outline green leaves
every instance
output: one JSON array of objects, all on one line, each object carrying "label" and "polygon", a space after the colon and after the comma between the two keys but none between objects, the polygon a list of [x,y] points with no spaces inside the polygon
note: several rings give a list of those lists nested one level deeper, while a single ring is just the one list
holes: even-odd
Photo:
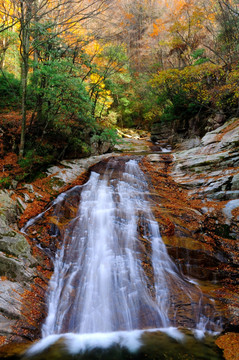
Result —
[{"label": "green leaves", "polygon": [[1,74],[0,72],[0,107],[5,108],[10,107],[19,106],[20,100],[20,81],[14,77],[15,76],[6,72],[2,72]]},{"label": "green leaves", "polygon": [[205,56],[205,49],[201,48],[198,48],[198,49],[194,51],[191,55],[191,57],[195,60],[193,64],[194,65],[200,65],[205,63],[211,60],[209,58]]},{"label": "green leaves", "polygon": [[55,120],[59,117],[64,118],[75,115],[73,116],[80,118],[83,116],[86,122],[91,110],[91,103],[85,87],[80,78],[76,76],[78,71],[78,70],[70,60],[71,59],[64,58],[59,60],[49,61],[38,65],[33,77],[34,87],[34,91],[36,95],[41,97],[41,102],[47,113],[47,118],[51,117]]}]

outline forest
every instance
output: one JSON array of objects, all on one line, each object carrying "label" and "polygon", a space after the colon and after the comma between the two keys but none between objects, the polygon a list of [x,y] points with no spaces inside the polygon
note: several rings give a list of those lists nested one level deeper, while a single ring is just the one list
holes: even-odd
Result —
[{"label": "forest", "polygon": [[0,0],[0,161],[5,170],[0,186],[8,187],[11,183],[13,174],[19,182],[46,166],[64,158],[77,158],[91,155],[93,145],[106,143],[113,144],[118,141],[117,128],[129,128],[150,130],[155,123],[168,127],[196,127],[203,136],[208,125],[208,119],[216,115],[224,119],[239,115],[239,0],[58,0]]}]

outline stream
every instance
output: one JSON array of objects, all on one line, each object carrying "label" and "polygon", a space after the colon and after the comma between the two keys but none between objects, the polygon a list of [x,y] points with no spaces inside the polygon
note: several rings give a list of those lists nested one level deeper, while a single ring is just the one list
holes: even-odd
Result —
[{"label": "stream", "polygon": [[[42,340],[34,344],[24,355],[23,359],[161,359],[222,359],[221,351],[213,344],[213,337],[222,331],[222,322],[214,306],[214,301],[203,294],[196,280],[183,274],[170,257],[161,236],[159,226],[151,209],[152,202],[147,179],[139,165],[141,157],[125,156],[111,159],[93,167],[88,182],[81,186],[77,186],[60,195],[52,204],[55,223],[62,224],[66,213],[64,206],[74,203],[76,207],[75,216],[60,227],[53,224],[51,230],[53,236],[61,237],[61,247],[57,250],[54,261],[54,272],[49,285],[47,305],[47,316],[42,327]],[[25,225],[24,232],[38,220],[40,215]]]}]

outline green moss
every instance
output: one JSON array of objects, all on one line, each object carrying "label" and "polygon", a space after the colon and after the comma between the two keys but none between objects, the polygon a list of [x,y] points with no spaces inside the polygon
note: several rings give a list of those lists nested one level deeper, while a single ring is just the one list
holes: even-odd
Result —
[{"label": "green moss", "polygon": [[6,276],[11,279],[14,280],[16,279],[17,275],[18,273],[19,275],[19,270],[16,262],[13,261],[13,260],[6,257],[2,257],[1,255],[0,268],[0,276]]},{"label": "green moss", "polygon": [[53,189],[55,188],[53,187],[57,187],[59,188],[65,185],[65,182],[62,180],[58,178],[54,177],[48,182],[50,183],[48,183],[52,190]]},{"label": "green moss", "polygon": [[0,250],[6,254],[7,255],[18,257],[19,255],[24,256],[28,256],[30,248],[30,247],[28,243],[25,239],[25,238],[18,234],[14,232],[9,232],[7,233],[1,234],[0,239],[1,239],[0,244]]}]

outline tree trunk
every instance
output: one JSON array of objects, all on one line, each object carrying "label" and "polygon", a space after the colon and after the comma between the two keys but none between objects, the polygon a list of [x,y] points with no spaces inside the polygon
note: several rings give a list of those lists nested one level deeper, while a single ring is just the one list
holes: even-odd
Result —
[{"label": "tree trunk", "polygon": [[22,67],[21,75],[22,97],[22,117],[21,132],[21,136],[19,150],[19,158],[22,158],[24,156],[25,146],[26,123],[27,87],[28,73],[29,65],[30,31],[30,24],[32,17],[32,12],[31,3],[27,2],[21,2],[21,17],[20,21],[21,25],[20,35],[21,45]]},{"label": "tree trunk", "polygon": [[27,87],[28,69],[28,57],[22,60],[22,77],[21,81],[22,91],[22,116],[21,131],[21,135],[19,151],[19,158],[22,158],[24,154],[25,146],[26,123],[26,111],[27,103],[26,105],[27,99]]}]

